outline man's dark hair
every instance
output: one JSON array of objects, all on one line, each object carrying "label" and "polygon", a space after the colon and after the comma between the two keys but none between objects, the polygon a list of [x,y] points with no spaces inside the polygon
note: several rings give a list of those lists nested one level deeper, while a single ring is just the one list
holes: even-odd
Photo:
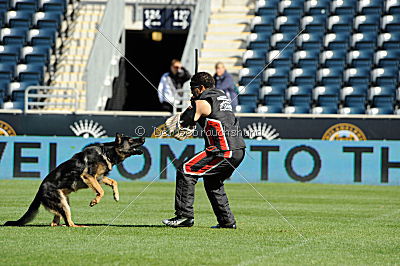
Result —
[{"label": "man's dark hair", "polygon": [[205,72],[199,72],[192,76],[190,84],[191,87],[194,87],[203,85],[206,89],[210,89],[215,87],[215,82],[213,77],[209,73]]}]

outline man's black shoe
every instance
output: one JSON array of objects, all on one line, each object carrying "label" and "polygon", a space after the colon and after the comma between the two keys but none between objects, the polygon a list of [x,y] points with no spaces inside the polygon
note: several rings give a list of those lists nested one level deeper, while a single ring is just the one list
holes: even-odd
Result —
[{"label": "man's black shoe", "polygon": [[228,225],[223,225],[218,224],[215,226],[213,226],[210,228],[217,229],[225,228],[230,229],[237,229],[236,224]]},{"label": "man's black shoe", "polygon": [[180,217],[182,216],[177,216],[175,217],[170,219],[166,219],[161,222],[165,224],[166,225],[172,227],[192,227],[194,224],[194,219],[190,218]]}]

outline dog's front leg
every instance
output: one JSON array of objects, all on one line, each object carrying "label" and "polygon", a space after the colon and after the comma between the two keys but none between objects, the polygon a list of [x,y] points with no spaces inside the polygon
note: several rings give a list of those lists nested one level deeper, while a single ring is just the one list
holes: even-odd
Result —
[{"label": "dog's front leg", "polygon": [[112,179],[107,177],[103,177],[102,181],[105,185],[110,186],[113,190],[113,194],[115,201],[119,202],[119,194],[118,185],[117,181],[116,181]]},{"label": "dog's front leg", "polygon": [[101,199],[104,195],[104,191],[101,187],[96,178],[86,173],[83,173],[81,176],[84,182],[91,188],[95,191],[96,195],[95,199],[94,199],[90,202],[90,206],[92,207],[100,202]]}]

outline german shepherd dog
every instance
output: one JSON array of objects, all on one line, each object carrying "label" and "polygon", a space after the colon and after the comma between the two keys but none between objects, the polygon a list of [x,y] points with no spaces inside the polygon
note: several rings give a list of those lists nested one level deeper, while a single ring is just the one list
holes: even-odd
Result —
[{"label": "german shepherd dog", "polygon": [[81,152],[77,153],[70,159],[60,165],[48,174],[41,184],[37,193],[33,201],[24,215],[19,220],[6,222],[4,226],[22,226],[33,220],[37,213],[41,204],[48,210],[55,215],[53,220],[50,226],[59,226],[61,216],[68,227],[81,227],[83,226],[75,225],[71,218],[71,214],[68,195],[72,192],[85,188],[92,188],[96,194],[95,198],[88,204],[92,207],[99,203],[104,194],[103,190],[99,183],[103,183],[113,189],[114,199],[119,202],[119,197],[118,186],[116,181],[105,176],[111,171],[113,165],[119,164],[127,158],[133,155],[139,155],[143,153],[138,147],[144,144],[145,140],[143,137],[139,138],[133,138],[117,134],[114,142],[92,144],[85,147]]}]

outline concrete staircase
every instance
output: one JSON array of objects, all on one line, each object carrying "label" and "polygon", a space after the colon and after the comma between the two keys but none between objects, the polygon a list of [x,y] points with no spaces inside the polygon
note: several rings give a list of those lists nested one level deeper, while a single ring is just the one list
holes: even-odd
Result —
[{"label": "concrete staircase", "polygon": [[[74,22],[68,35],[63,42],[62,54],[58,61],[52,82],[50,85],[56,87],[64,87],[75,88],[78,94],[78,110],[84,110],[86,101],[86,85],[84,79],[85,68],[93,43],[95,36],[97,33],[96,27],[100,22],[104,12],[105,4],[86,3],[84,4],[80,4],[77,10],[75,10],[76,16]],[[56,99],[56,98],[51,101],[59,101],[63,102],[70,101],[73,99],[64,98]],[[72,93],[72,90],[66,90],[63,94]],[[61,107],[62,111],[67,108]],[[59,106],[63,106],[61,102]]]},{"label": "concrete staircase", "polygon": [[236,82],[237,82],[239,72],[242,67],[242,56],[246,49],[246,42],[247,38],[250,33],[250,23],[254,15],[254,7],[252,2],[240,0],[232,0],[218,7],[213,7],[208,28],[200,55],[199,60],[199,70],[215,73],[214,65],[219,61],[224,63],[228,72],[232,74]]}]

